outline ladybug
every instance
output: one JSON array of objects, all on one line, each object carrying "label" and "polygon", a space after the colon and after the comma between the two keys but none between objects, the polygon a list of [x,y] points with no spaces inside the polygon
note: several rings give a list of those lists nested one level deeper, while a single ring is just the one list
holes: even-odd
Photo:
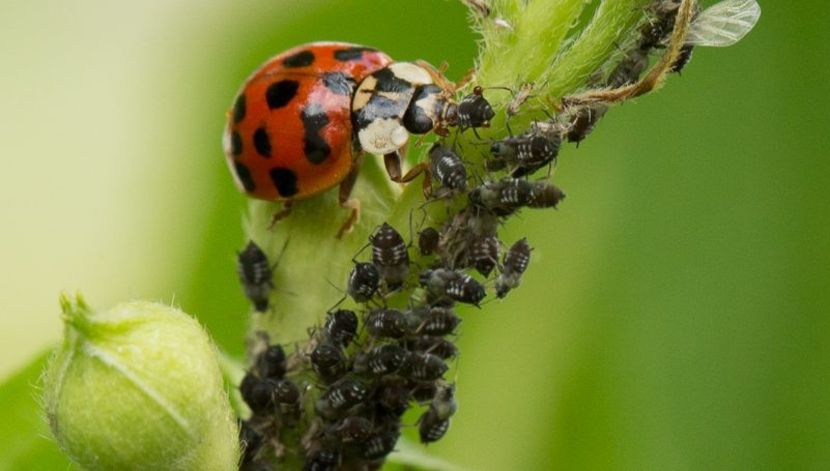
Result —
[{"label": "ladybug", "polygon": [[458,86],[449,82],[441,73],[425,62],[393,62],[389,56],[374,49],[349,43],[319,42],[299,46],[275,56],[253,73],[244,84],[228,113],[223,145],[229,167],[239,189],[251,197],[271,201],[284,201],[285,209],[275,214],[272,223],[288,215],[293,201],[310,197],[339,185],[339,203],[352,212],[338,234],[340,238],[359,218],[359,201],[350,197],[361,162],[360,150],[384,156],[387,171],[394,182],[407,182],[428,169],[428,164],[420,164],[402,177],[399,152],[407,144],[409,133],[425,134],[431,131],[446,137],[450,126],[465,128],[486,127],[495,113],[478,88],[458,103],[452,98]]},{"label": "ladybug", "polygon": [[351,112],[351,99],[355,85],[368,75],[392,63],[390,56],[374,49],[354,44],[334,42],[316,42],[292,48],[272,58],[251,75],[238,93],[228,113],[223,145],[229,167],[238,188],[249,196],[259,199],[285,202],[286,208],[273,216],[275,221],[287,215],[293,201],[313,196],[340,184],[340,206],[352,209],[351,214],[341,233],[357,220],[360,203],[348,197],[356,179],[360,161],[353,148]]}]

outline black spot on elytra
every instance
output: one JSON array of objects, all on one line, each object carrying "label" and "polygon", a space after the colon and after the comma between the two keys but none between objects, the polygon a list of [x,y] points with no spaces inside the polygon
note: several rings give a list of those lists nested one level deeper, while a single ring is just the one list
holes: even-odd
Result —
[{"label": "black spot on elytra", "polygon": [[310,65],[314,62],[315,58],[314,54],[308,50],[304,50],[286,58],[283,61],[283,65],[288,68],[294,68],[305,67]]},{"label": "black spot on elytra", "polygon": [[261,127],[256,129],[253,135],[254,146],[256,150],[261,156],[266,158],[271,156],[272,147],[270,139],[267,132],[265,128]]},{"label": "black spot on elytra", "polygon": [[270,170],[270,176],[277,190],[281,197],[289,198],[297,193],[297,176],[292,170],[280,167],[276,167]]},{"label": "black spot on elytra", "polygon": [[246,99],[244,94],[240,94],[235,102],[233,112],[233,119],[234,123],[238,123],[243,120],[246,114]]},{"label": "black spot on elytra", "polygon": [[413,85],[409,82],[396,76],[390,68],[386,67],[377,71],[372,74],[377,80],[376,91],[380,92],[401,93],[413,91]]},{"label": "black spot on elytra", "polygon": [[237,131],[232,131],[230,138],[231,150],[232,155],[237,156],[241,155],[242,151],[242,141],[241,137]]},{"label": "black spot on elytra", "polygon": [[277,109],[285,106],[296,96],[299,86],[299,82],[292,80],[283,80],[274,83],[269,86],[266,91],[266,100],[270,109]]},{"label": "black spot on elytra", "polygon": [[362,58],[364,52],[373,52],[377,50],[365,47],[353,47],[334,51],[334,57],[336,60],[345,62],[348,61],[358,60]]},{"label": "black spot on elytra", "polygon": [[239,162],[234,162],[234,166],[235,172],[239,180],[242,184],[246,192],[250,193],[254,191],[255,187],[250,171],[245,165]]},{"label": "black spot on elytra", "polygon": [[354,88],[355,84],[354,79],[341,72],[331,72],[323,75],[323,80],[326,87],[334,93],[340,95],[350,96]]},{"label": "black spot on elytra", "polygon": [[327,142],[321,137],[320,132],[329,122],[329,119],[322,107],[316,104],[312,104],[302,110],[301,117],[305,129],[304,142],[304,152],[307,159],[314,164],[320,164],[330,155],[331,149]]}]

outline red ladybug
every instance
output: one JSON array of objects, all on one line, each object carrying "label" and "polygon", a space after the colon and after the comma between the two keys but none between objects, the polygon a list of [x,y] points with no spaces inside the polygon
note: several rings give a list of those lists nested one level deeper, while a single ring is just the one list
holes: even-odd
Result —
[{"label": "red ladybug", "polygon": [[[433,131],[445,137],[451,125],[462,129],[488,126],[494,113],[478,87],[458,103],[452,98],[458,86],[446,80],[440,72],[424,62],[394,62],[385,54],[373,49],[352,44],[327,42],[302,45],[279,54],[255,72],[245,83],[228,115],[224,144],[227,161],[239,189],[254,198],[285,202],[285,209],[274,216],[275,221],[287,215],[292,201],[309,197],[338,185],[340,205],[353,210],[337,237],[350,229],[359,217],[359,201],[349,198],[359,167],[361,151],[384,155],[387,171],[394,182],[408,182],[424,171],[429,176],[428,165],[420,164],[402,176],[399,150],[405,147],[410,133],[423,134]],[[430,179],[425,178],[425,189]]]},{"label": "red ladybug", "polygon": [[319,42],[298,46],[275,56],[253,73],[243,86],[228,113],[228,120],[223,140],[227,161],[238,188],[251,197],[271,201],[285,201],[287,210],[275,215],[275,219],[286,215],[292,201],[309,197],[340,184],[340,204],[353,210],[343,229],[347,229],[357,218],[359,203],[348,198],[356,178],[359,164],[353,145],[351,114],[351,98],[355,87],[365,76],[393,62],[387,55],[374,49],[347,43]]}]

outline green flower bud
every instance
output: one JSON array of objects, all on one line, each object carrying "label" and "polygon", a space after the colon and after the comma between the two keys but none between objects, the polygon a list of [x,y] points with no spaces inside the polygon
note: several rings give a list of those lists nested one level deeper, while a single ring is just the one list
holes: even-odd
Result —
[{"label": "green flower bud", "polygon": [[198,322],[178,309],[161,304],[139,301],[123,303],[108,311],[92,311],[80,296],[74,301],[64,295],[60,299],[65,325],[65,337],[62,345],[50,361],[44,376],[44,406],[53,434],[67,454],[84,468],[112,470],[232,470],[238,467],[238,431],[223,384],[216,349]]}]

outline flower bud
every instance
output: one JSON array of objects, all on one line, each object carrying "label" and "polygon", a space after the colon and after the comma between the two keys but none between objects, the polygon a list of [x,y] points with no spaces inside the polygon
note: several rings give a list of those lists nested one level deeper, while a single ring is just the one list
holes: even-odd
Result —
[{"label": "flower bud", "polygon": [[216,349],[198,322],[178,309],[161,304],[139,301],[123,303],[108,311],[92,311],[80,296],[74,301],[66,296],[61,297],[65,334],[63,343],[49,363],[44,378],[44,405],[53,435],[67,454],[85,469],[119,469],[232,470],[238,467],[238,431],[223,384]]}]

